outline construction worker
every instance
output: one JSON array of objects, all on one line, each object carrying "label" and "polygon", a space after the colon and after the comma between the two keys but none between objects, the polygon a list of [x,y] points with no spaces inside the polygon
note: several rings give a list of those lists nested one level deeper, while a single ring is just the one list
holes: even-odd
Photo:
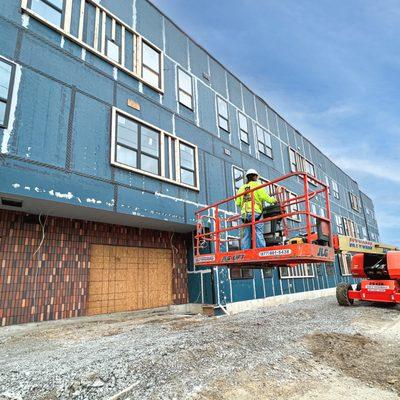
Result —
[{"label": "construction worker", "polygon": [[[275,198],[268,195],[264,187],[254,191],[254,203],[255,221],[260,220],[262,217],[264,202],[271,204],[275,204],[277,202]],[[251,193],[247,194],[236,198],[236,205],[241,208],[242,222],[247,223],[252,221],[252,214]],[[247,183],[241,186],[237,194],[240,194],[257,187],[262,184],[258,181],[259,175],[255,169],[249,169],[246,173],[246,177]],[[252,226],[247,226],[243,228],[243,237],[241,243],[241,249],[250,249],[252,246]],[[266,246],[264,236],[264,223],[255,224],[256,240],[256,247],[258,248]]]}]

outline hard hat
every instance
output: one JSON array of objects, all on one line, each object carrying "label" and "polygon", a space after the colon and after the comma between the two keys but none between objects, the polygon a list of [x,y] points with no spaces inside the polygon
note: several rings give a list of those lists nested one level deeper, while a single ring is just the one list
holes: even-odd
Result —
[{"label": "hard hat", "polygon": [[259,176],[258,172],[254,169],[249,169],[246,173],[246,177],[250,175],[255,175]]}]

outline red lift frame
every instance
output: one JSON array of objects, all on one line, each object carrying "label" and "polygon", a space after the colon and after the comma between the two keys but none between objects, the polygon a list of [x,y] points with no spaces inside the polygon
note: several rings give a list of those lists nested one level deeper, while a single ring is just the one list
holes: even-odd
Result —
[{"label": "red lift frame", "polygon": [[[195,257],[194,261],[196,266],[226,266],[265,267],[279,265],[295,266],[302,263],[322,263],[334,261],[334,253],[332,237],[330,204],[329,199],[329,188],[325,183],[304,172],[294,172],[261,185],[242,194],[233,196],[201,209],[196,214]],[[298,236],[302,233],[302,243],[274,245],[263,248],[256,248],[255,228],[257,224],[263,224],[280,219],[283,229],[283,236],[287,239]],[[255,219],[254,204],[254,192],[260,188],[271,189],[278,188],[278,190],[268,190],[276,196],[281,208],[281,214],[267,218]],[[228,234],[249,226],[252,230],[252,244],[251,249],[228,251]],[[232,206],[237,198],[245,194],[250,194],[252,207],[251,214],[253,219],[248,223],[242,223],[241,216],[236,209],[236,206]],[[292,197],[287,196],[283,182],[296,179],[302,182],[303,194]],[[318,195],[322,197],[322,201],[326,216],[321,216],[311,212],[310,200]],[[316,243],[318,238],[316,232],[318,220],[326,227],[328,239],[328,246],[323,246]],[[204,254],[202,250],[207,242],[211,243],[212,252]],[[300,222],[295,222],[297,226],[291,227],[289,220],[297,217]],[[206,224],[210,231],[205,231]],[[231,213],[229,209],[237,211]],[[227,227],[228,223],[234,225]]]}]

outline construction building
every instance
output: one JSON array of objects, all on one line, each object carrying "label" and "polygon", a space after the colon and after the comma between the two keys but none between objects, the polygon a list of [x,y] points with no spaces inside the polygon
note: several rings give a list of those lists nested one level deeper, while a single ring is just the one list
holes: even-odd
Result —
[{"label": "construction building", "polygon": [[[243,182],[244,169],[256,168],[266,181],[292,171],[304,170],[330,185],[334,232],[351,237],[357,247],[380,241],[372,200],[360,190],[356,182],[329,159],[262,99],[147,0],[1,0],[0,7],[0,324],[4,325],[190,303],[228,303],[333,287],[340,281],[351,281],[347,255],[355,246],[348,243],[348,253],[339,254],[334,265],[300,265],[295,268],[276,268],[268,270],[231,268],[196,269],[193,264],[194,213],[198,208],[232,195]],[[315,213],[323,212],[317,202],[313,204]],[[230,246],[238,246],[237,238],[233,237]],[[297,193],[295,183],[287,193]]]}]

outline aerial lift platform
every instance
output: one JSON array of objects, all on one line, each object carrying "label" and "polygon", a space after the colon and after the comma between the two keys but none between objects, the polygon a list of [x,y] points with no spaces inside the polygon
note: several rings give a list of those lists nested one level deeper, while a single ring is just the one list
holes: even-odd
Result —
[{"label": "aerial lift platform", "polygon": [[[194,262],[197,267],[216,267],[225,266],[230,267],[265,268],[277,266],[288,266],[293,267],[302,263],[325,263],[334,261],[334,254],[329,197],[329,189],[325,183],[304,172],[294,172],[268,182],[263,183],[259,186],[241,194],[233,196],[201,209],[196,214],[195,256]],[[261,218],[257,220],[254,208],[254,192],[260,188],[264,189],[278,200],[276,205],[265,207]],[[231,248],[232,237],[239,238],[241,229],[250,227],[252,233],[251,248],[243,250],[237,247]],[[251,196],[251,222],[243,221],[240,211],[236,209],[235,202],[237,198],[245,195]],[[263,224],[266,247],[256,248],[256,228],[257,224]],[[296,195],[285,188],[294,183],[302,188],[301,193]],[[312,212],[311,200],[318,204],[323,213],[319,214]]]}]

